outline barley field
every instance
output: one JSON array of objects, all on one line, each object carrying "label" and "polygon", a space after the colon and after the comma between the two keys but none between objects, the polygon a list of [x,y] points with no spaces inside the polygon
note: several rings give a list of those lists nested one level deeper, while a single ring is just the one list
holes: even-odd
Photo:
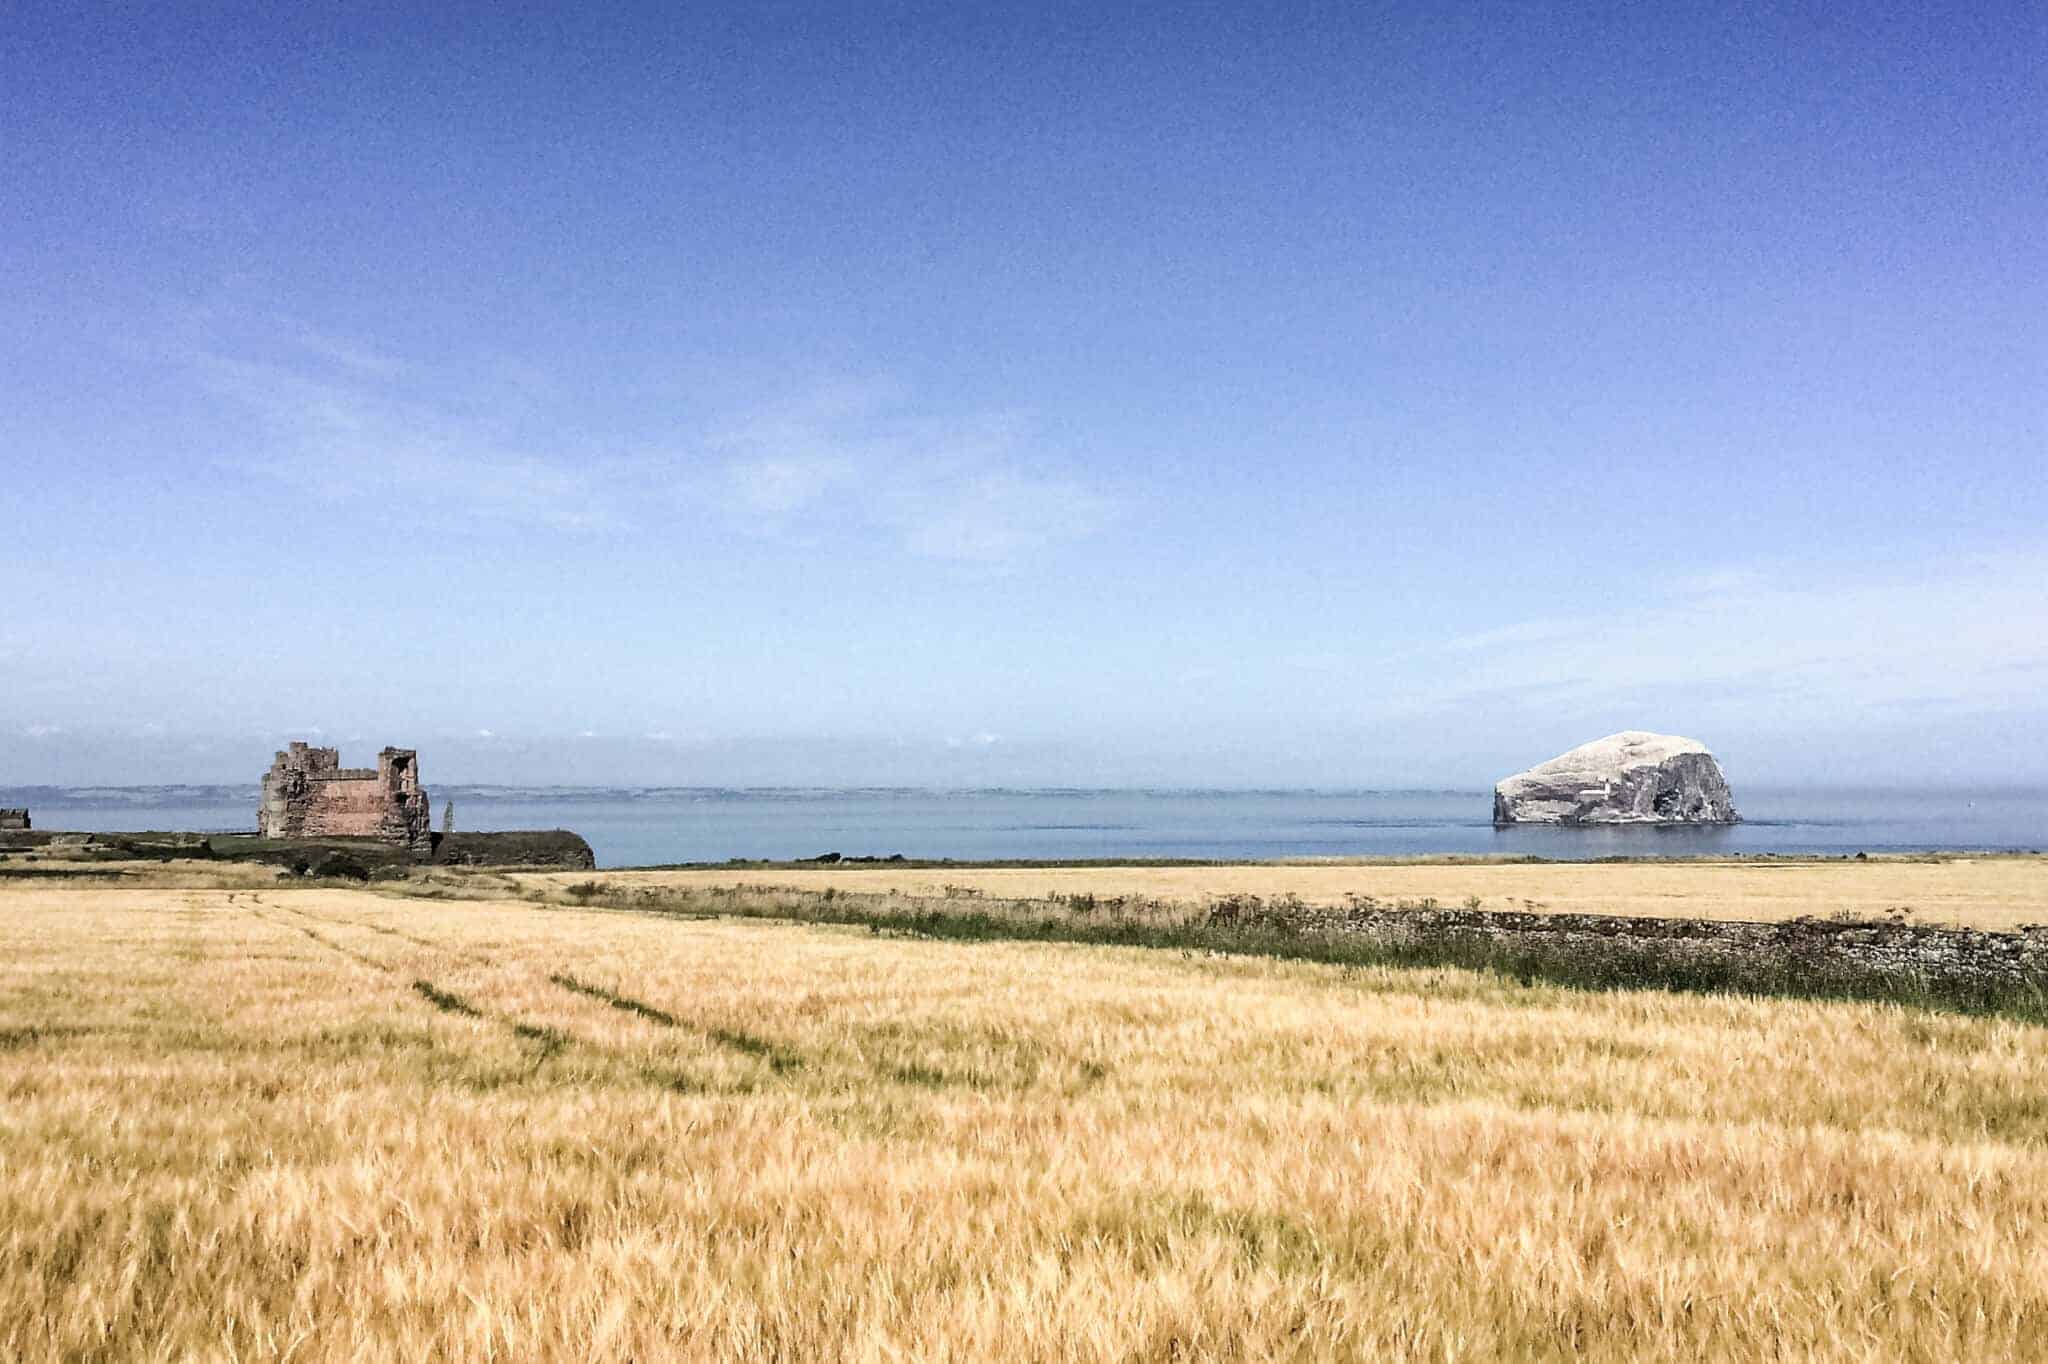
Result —
[{"label": "barley field", "polygon": [[[1682,860],[1603,863],[1498,863],[1446,860],[1157,866],[751,867],[606,872],[609,884],[684,889],[748,886],[941,897],[969,894],[1020,900],[1084,894],[1189,903],[1225,896],[1296,896],[1309,905],[1339,905],[1354,894],[1390,902],[1434,899],[1448,907],[1477,899],[1485,908],[1758,921],[1839,914],[1874,919],[1903,909],[1914,922],[2003,930],[2030,923],[2048,924],[2048,857],[2010,856],[1890,857],[1856,860]],[[584,879],[581,873],[550,873],[522,879],[559,886]]]},{"label": "barley field", "polygon": [[1877,1005],[1564,990],[1469,972],[1368,969],[1132,948],[936,941],[844,926],[407,896],[443,890],[296,888],[0,882],[0,1359],[378,1360],[2037,1359],[2048,1356],[2048,1033],[2012,1020]]}]

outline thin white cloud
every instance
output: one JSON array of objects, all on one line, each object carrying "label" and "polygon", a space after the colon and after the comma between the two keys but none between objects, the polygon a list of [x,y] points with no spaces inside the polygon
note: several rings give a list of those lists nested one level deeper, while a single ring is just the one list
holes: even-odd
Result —
[{"label": "thin white cloud", "polygon": [[726,474],[733,499],[745,510],[769,516],[785,516],[813,505],[854,478],[855,464],[842,456],[773,456],[735,462],[727,466]]},{"label": "thin white cloud", "polygon": [[1526,621],[1457,637],[1447,641],[1444,647],[1453,652],[1473,652],[1509,646],[1552,641],[1582,636],[1597,628],[1596,623],[1585,619],[1545,618]]},{"label": "thin white cloud", "polygon": [[291,322],[235,341],[190,348],[181,357],[203,385],[241,415],[242,437],[228,457],[238,471],[277,480],[309,499],[338,504],[386,501],[447,517],[575,531],[636,525],[659,490],[724,507],[742,531],[807,541],[834,534],[929,558],[998,566],[1101,529],[1114,517],[1114,501],[1090,480],[1042,455],[1028,418],[1007,410],[935,416],[888,382],[834,380],[713,425],[697,440],[592,460],[583,452],[535,448],[509,415],[523,411],[530,384],[507,385],[483,370],[455,397],[434,393],[413,367],[372,343]]},{"label": "thin white cloud", "polygon": [[1317,651],[1298,651],[1281,656],[1278,661],[1282,667],[1295,672],[1328,674],[1356,667],[1356,660],[1352,656],[1333,650]]},{"label": "thin white cloud", "polygon": [[405,367],[399,360],[363,343],[335,336],[311,327],[301,326],[296,339],[298,346],[312,356],[358,373],[383,378],[392,378],[401,374]]},{"label": "thin white cloud", "polygon": [[908,478],[895,497],[883,504],[883,520],[896,530],[905,549],[934,558],[990,563],[1007,562],[1027,552],[1094,533],[1107,522],[1111,509],[1108,498],[1075,479],[1034,474],[1014,469],[993,469],[963,477]]},{"label": "thin white cloud", "polygon": [[1770,582],[1764,573],[1754,568],[1728,567],[1679,577],[1672,586],[1677,593],[1687,596],[1719,596],[1761,590]]},{"label": "thin white cloud", "polygon": [[308,496],[331,503],[380,498],[480,519],[567,528],[595,528],[609,523],[614,517],[592,476],[576,467],[512,447],[487,421],[464,417],[405,395],[381,376],[333,361],[295,365],[202,351],[188,358],[204,384],[243,411],[249,425],[234,462],[244,471],[281,480]]},{"label": "thin white cloud", "polygon": [[1787,585],[1755,574],[1721,581],[1718,591],[1683,596],[1669,604],[1568,621],[1532,620],[1450,640],[1447,651],[1466,656],[1444,676],[1410,686],[1408,704],[1430,710],[1463,707],[1480,698],[1530,697],[1567,689],[1590,706],[1604,697],[1677,695],[1749,698],[1772,696],[1806,709],[1933,705],[1987,709],[2024,706],[2039,698],[2035,670],[2048,660],[2048,553],[2022,552],[1954,561],[1912,576],[1839,576]]},{"label": "thin white cloud", "polygon": [[1114,518],[1115,501],[1090,481],[1037,455],[1029,419],[1012,412],[990,412],[945,418],[913,413],[898,391],[885,385],[834,383],[721,427],[708,443],[727,459],[723,471],[726,505],[754,530],[805,538],[833,532],[872,536],[914,556],[1002,565],[1049,546],[1093,534]]}]

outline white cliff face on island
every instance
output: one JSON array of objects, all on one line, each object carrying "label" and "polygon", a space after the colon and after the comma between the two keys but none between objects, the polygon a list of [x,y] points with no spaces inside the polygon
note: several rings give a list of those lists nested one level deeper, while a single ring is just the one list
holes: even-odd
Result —
[{"label": "white cliff face on island", "polygon": [[1732,823],[1740,821],[1727,782],[1712,754],[1696,740],[1629,730],[1588,743],[1530,769],[1503,779],[1495,789],[1494,818],[1496,825],[1520,823],[1579,824],[1663,824]]}]

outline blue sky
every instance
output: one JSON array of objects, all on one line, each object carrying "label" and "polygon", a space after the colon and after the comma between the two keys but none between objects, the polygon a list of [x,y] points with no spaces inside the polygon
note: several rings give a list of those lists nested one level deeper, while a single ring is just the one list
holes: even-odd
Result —
[{"label": "blue sky", "polygon": [[251,780],[283,737],[415,744],[441,780],[1474,785],[1620,727],[1703,738],[1741,780],[2048,782],[2048,13],[2039,8],[1037,5],[14,7],[0,31],[0,781]]}]

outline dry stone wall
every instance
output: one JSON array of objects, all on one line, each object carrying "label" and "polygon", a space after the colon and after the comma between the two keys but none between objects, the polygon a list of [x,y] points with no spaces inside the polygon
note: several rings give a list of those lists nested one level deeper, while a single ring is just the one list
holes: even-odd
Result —
[{"label": "dry stone wall", "polygon": [[1888,921],[1857,921],[1805,918],[1772,923],[1560,913],[1353,906],[1341,908],[1302,907],[1288,916],[1302,929],[1396,943],[1418,943],[1462,936],[1514,946],[1556,950],[1649,949],[1667,957],[1740,962],[1822,977],[1839,970],[2003,984],[2048,982],[2048,924],[1997,932]]}]

